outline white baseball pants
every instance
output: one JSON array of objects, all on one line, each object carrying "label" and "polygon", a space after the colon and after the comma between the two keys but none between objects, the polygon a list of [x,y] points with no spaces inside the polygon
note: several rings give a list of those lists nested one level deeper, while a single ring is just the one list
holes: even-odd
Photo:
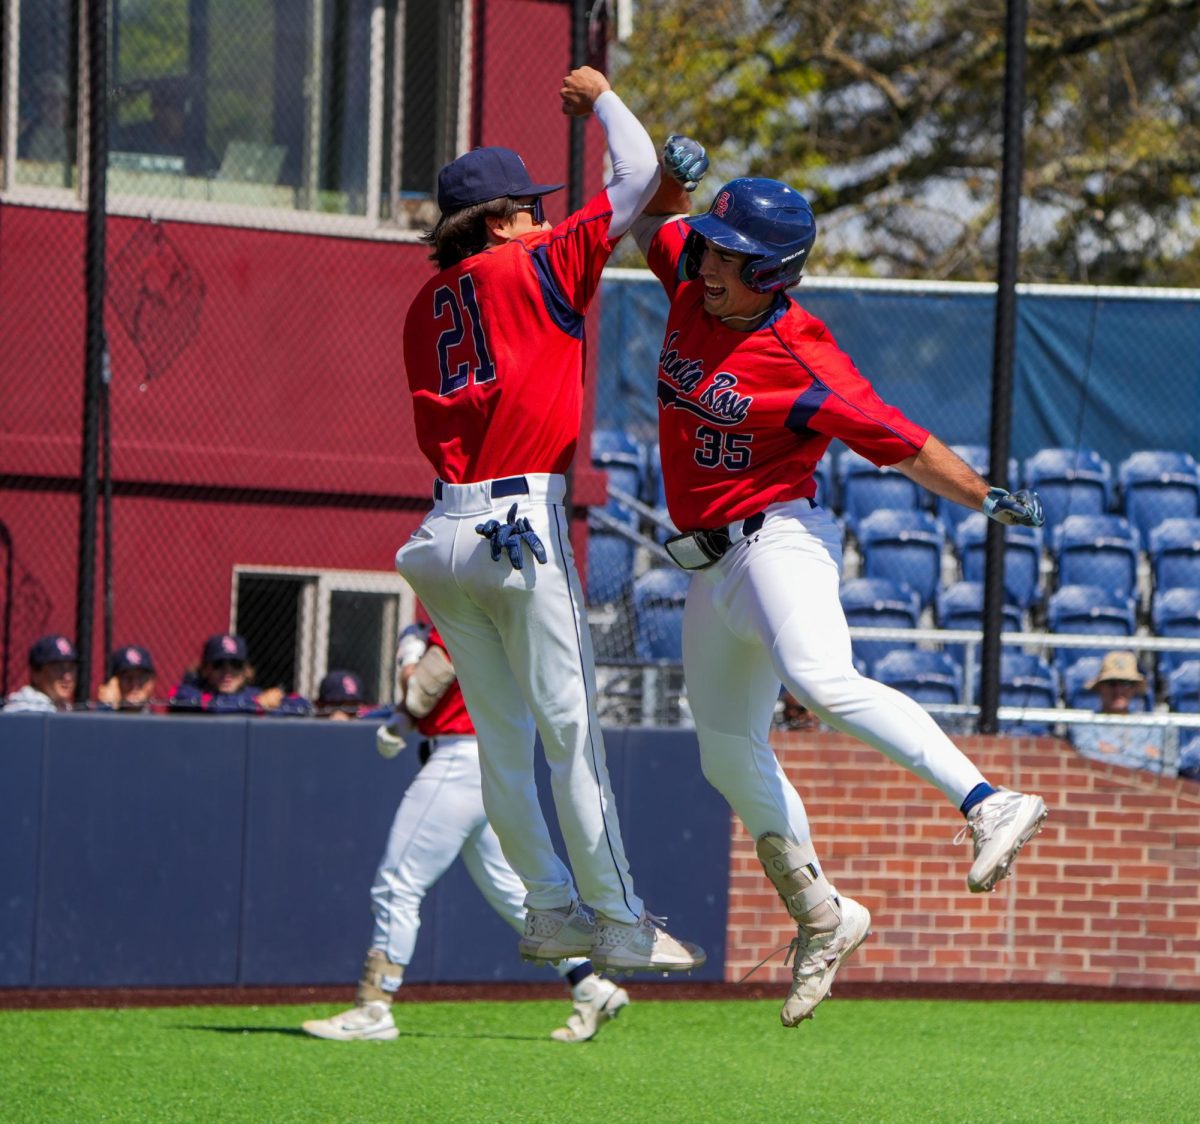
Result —
[{"label": "white baseball pants", "polygon": [[[420,925],[420,910],[424,897],[460,854],[469,874],[489,905],[519,933],[524,931],[525,888],[504,858],[498,839],[487,822],[483,805],[477,741],[468,735],[436,738],[434,753],[409,786],[397,810],[371,892],[375,925],[371,948],[383,950],[392,964],[410,964]],[[583,962],[581,958],[561,961],[556,967],[561,977]]]},{"label": "white baseball pants", "polygon": [[[485,809],[507,859],[527,887],[527,908],[564,908],[576,897],[571,875],[554,851],[538,800],[533,769],[535,723],[545,750],[559,823],[580,895],[595,910],[614,921],[631,922],[641,916],[642,902],[635,894],[623,846],[596,709],[595,671],[589,631],[564,509],[565,481],[561,475],[526,474],[527,494],[492,496],[493,481],[441,487],[433,509],[396,556],[397,570],[408,580],[447,644],[479,740]],[[518,504],[517,518],[527,517],[545,547],[548,562],[539,565],[524,546],[525,568],[515,571],[505,553],[493,561],[488,542],[475,532],[476,525],[493,518],[503,522],[513,502]]]},{"label": "white baseball pants", "polygon": [[848,628],[839,599],[841,543],[839,530],[824,510],[802,500],[768,506],[762,530],[735,544],[717,564],[694,575],[687,597],[683,633],[685,679],[706,778],[724,795],[753,838],[772,831],[802,843],[810,840],[810,828],[801,798],[787,778],[768,743],[771,721],[781,682],[829,727],[854,735],[937,787],[957,806],[984,777],[916,702],[895,690],[860,675],[853,666]]}]

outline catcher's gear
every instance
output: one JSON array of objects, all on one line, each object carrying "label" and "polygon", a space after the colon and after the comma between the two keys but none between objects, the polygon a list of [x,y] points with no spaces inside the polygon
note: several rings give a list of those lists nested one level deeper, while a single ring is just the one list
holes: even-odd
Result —
[{"label": "catcher's gear", "polygon": [[532,528],[527,517],[516,518],[518,506],[515,502],[509,510],[504,524],[494,519],[475,526],[476,532],[490,541],[492,561],[499,560],[502,552],[506,550],[513,569],[522,570],[524,563],[522,541],[528,546],[537,562],[545,564],[547,557],[543,544]]},{"label": "catcher's gear", "polygon": [[762,178],[748,177],[732,180],[719,190],[708,212],[684,220],[692,230],[713,245],[750,256],[741,273],[741,281],[754,292],[765,293],[783,289],[798,282],[816,235],[815,217],[807,200],[791,187],[778,181]]},{"label": "catcher's gear", "polygon": [[1004,525],[1022,525],[1036,527],[1042,527],[1045,521],[1042,505],[1036,492],[1026,489],[1011,493],[1002,488],[992,486],[983,502],[982,511],[989,518]]},{"label": "catcher's gear", "polygon": [[674,134],[668,137],[664,145],[662,163],[665,171],[688,192],[693,192],[703,178],[709,167],[709,160],[703,146],[690,137]]},{"label": "catcher's gear", "polygon": [[404,703],[406,709],[413,718],[421,718],[429,714],[448,690],[455,677],[455,668],[447,655],[440,647],[432,646],[420,657],[407,681]]}]

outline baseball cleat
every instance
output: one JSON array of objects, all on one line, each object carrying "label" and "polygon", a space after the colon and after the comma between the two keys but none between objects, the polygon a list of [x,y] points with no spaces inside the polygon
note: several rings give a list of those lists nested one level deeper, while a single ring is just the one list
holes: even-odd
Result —
[{"label": "baseball cleat", "polygon": [[383,1003],[373,1002],[349,1010],[327,1019],[305,1021],[302,1025],[302,1030],[315,1037],[330,1040],[362,1040],[389,1041],[397,1038],[398,1033],[389,1005]]},{"label": "baseball cleat", "polygon": [[567,1043],[585,1042],[593,1038],[603,1024],[615,1018],[630,1001],[626,991],[611,981],[597,977],[590,977],[578,986],[573,1009],[566,1021],[566,1025],[551,1032],[552,1040]]},{"label": "baseball cleat", "polygon": [[576,901],[565,909],[527,909],[524,933],[518,943],[518,952],[523,959],[538,963],[557,963],[565,958],[588,957],[591,953],[596,927],[595,917],[583,903]]},{"label": "baseball cleat", "polygon": [[663,919],[644,912],[636,923],[623,923],[604,918],[597,918],[594,943],[590,951],[590,957],[595,967],[615,972],[654,971],[687,971],[702,966],[707,956],[699,946],[675,939],[660,926]]},{"label": "baseball cleat", "polygon": [[863,942],[870,933],[871,916],[867,909],[849,897],[839,895],[841,921],[835,930],[811,933],[802,926],[798,927],[798,936],[791,942],[785,961],[792,960],[793,982],[779,1015],[784,1026],[793,1027],[812,1017],[815,1009],[829,994],[836,974],[841,965]]},{"label": "baseball cleat", "polygon": [[973,836],[974,861],[967,878],[969,890],[977,893],[992,890],[997,882],[1005,878],[1022,847],[1040,831],[1048,811],[1041,797],[1022,794],[1001,788],[973,808],[968,814],[966,825],[956,838],[957,843],[967,831]]}]

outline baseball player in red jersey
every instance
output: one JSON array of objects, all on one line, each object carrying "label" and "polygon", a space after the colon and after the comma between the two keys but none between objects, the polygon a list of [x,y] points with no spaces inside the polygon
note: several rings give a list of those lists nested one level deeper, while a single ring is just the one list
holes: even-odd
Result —
[{"label": "baseball player in red jersey", "polygon": [[[562,500],[580,428],[585,316],[611,251],[655,190],[659,173],[653,142],[599,72],[585,66],[568,75],[560,92],[565,113],[595,113],[606,132],[613,173],[605,189],[553,229],[542,219],[541,198],[562,186],[534,183],[517,153],[497,147],[475,149],[442,168],[438,181],[439,223],[426,237],[440,270],[415,296],[403,329],[405,362],[420,446],[435,469],[434,508],[396,558],[397,569],[413,587],[448,646],[480,740],[484,806],[507,858],[526,886],[527,917],[519,952],[536,962],[588,955],[598,967],[616,970],[687,970],[703,963],[704,952],[665,933],[635,892],[622,842],[596,709],[593,654]],[[544,746],[571,871],[555,855],[532,777],[535,724]]]},{"label": "baseball player in red jersey", "polygon": [[823,325],[784,293],[797,280],[815,236],[815,221],[806,199],[785,184],[765,179],[738,179],[722,187],[706,215],[682,217],[688,201],[677,179],[696,184],[707,162],[697,142],[673,136],[664,148],[664,182],[634,232],[671,301],[657,381],[663,474],[669,515],[683,533],[666,545],[679,565],[694,571],[683,618],[684,671],[706,778],[723,793],[756,841],[759,859],[797,924],[792,984],[780,1016],[787,1027],[805,1020],[828,993],[837,969],[869,933],[869,911],[834,888],[819,866],[804,805],[770,749],[768,735],[780,684],[831,728],[853,734],[936,786],[964,813],[975,844],[968,884],[972,891],[991,890],[1046,817],[1043,799],[992,787],[915,701],[856,672],[839,595],[841,536],[835,523],[815,501],[814,467],[834,437],[879,465],[893,465],[925,488],[1006,523],[1042,524],[1041,501],[1031,492],[1012,493],[990,486],[935,437],[880,399]]},{"label": "baseball player in red jersey", "polygon": [[[419,910],[425,895],[459,855],[487,902],[518,932],[523,932],[525,887],[505,860],[498,840],[487,822],[482,803],[478,747],[475,732],[440,636],[426,625],[412,625],[401,634],[397,652],[404,705],[376,735],[379,751],[390,758],[405,746],[405,734],[420,738],[421,768],[398,807],[371,891],[375,928],[358,987],[356,1007],[330,1018],[305,1021],[302,1028],[315,1037],[338,1040],[392,1040],[398,1036],[391,1005],[413,953],[420,924]],[[588,958],[562,959],[556,969],[571,987],[574,1007],[564,1026],[553,1031],[552,1038],[565,1043],[588,1041],[630,1001],[624,989],[596,975]]]}]

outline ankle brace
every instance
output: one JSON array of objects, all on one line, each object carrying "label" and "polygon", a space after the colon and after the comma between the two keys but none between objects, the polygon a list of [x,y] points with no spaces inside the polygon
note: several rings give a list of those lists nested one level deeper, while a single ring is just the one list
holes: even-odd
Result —
[{"label": "ankle brace", "polygon": [[790,915],[799,925],[807,929],[820,932],[835,930],[841,921],[841,909],[834,889],[820,870],[811,842],[797,844],[776,833],[766,833],[757,840],[756,852],[766,874],[773,883]]},{"label": "ankle brace", "polygon": [[385,953],[379,950],[371,949],[365,960],[357,992],[357,1004],[361,1006],[371,1002],[391,1005],[395,988],[384,989],[385,980],[394,979],[398,982],[403,976],[406,966],[390,962]]}]

